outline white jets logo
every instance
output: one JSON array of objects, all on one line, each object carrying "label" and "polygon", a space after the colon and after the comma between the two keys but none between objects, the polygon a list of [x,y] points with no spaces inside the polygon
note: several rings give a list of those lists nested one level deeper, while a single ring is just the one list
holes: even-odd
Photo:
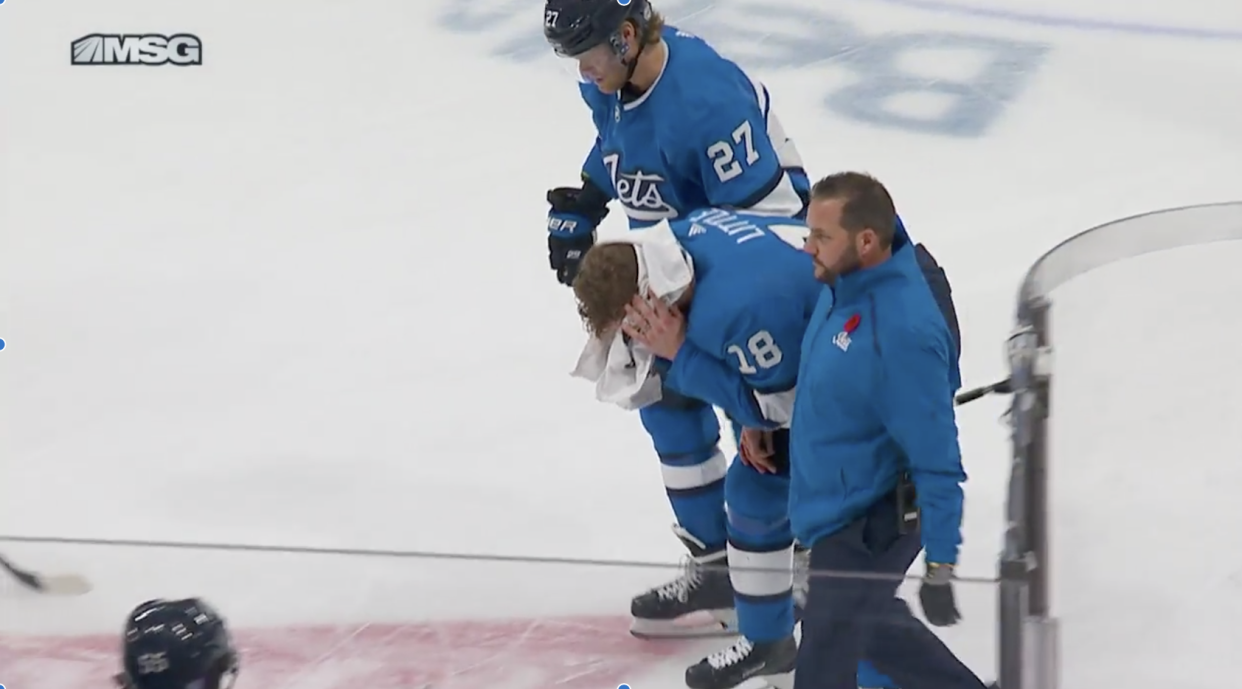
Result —
[{"label": "white jets logo", "polygon": [[609,171],[618,199],[624,207],[627,215],[634,220],[653,222],[677,217],[678,212],[663,199],[658,186],[667,180],[655,174],[638,171],[634,173],[620,173],[619,168],[619,154],[604,155],[603,160]]}]

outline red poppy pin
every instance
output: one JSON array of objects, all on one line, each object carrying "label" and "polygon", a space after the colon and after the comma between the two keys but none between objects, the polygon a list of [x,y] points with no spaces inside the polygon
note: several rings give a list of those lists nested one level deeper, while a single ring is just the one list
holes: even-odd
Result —
[{"label": "red poppy pin", "polygon": [[834,344],[843,351],[847,351],[852,341],[850,336],[857,328],[861,321],[859,314],[854,314],[848,319],[844,325],[843,330],[836,335],[833,340]]}]

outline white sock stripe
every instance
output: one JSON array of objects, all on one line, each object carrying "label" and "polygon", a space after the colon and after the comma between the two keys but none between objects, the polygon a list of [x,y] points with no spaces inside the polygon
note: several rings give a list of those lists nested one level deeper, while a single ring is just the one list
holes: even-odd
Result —
[{"label": "white sock stripe", "polygon": [[[739,549],[730,544],[728,548],[728,561],[730,569],[730,579],[736,592],[743,595],[758,596],[769,596],[782,594],[790,590],[793,584],[793,548],[767,552],[752,552]],[[750,571],[753,569],[761,569],[770,571]]]},{"label": "white sock stripe", "polygon": [[728,470],[728,462],[726,456],[717,448],[708,460],[700,464],[687,466],[679,466],[660,464],[665,488],[672,490],[687,490],[703,487],[724,479]]}]

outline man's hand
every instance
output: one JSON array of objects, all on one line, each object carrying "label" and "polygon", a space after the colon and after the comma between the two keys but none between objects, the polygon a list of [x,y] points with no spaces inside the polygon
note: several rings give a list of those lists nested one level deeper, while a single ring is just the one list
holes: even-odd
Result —
[{"label": "man's hand", "polygon": [[778,468],[774,462],[775,454],[775,448],[773,431],[762,429],[744,428],[741,433],[741,440],[739,450],[739,458],[747,465],[762,473],[778,473]]},{"label": "man's hand", "polygon": [[924,615],[931,624],[939,627],[952,626],[962,619],[956,605],[952,583],[954,579],[954,568],[953,564],[926,563],[927,570],[919,592],[919,596]]},{"label": "man's hand", "polygon": [[663,300],[650,291],[647,296],[637,295],[626,308],[626,315],[621,324],[623,332],[634,341],[639,342],[657,356],[670,361],[674,359],[685,341],[686,322],[676,305],[666,305]]}]

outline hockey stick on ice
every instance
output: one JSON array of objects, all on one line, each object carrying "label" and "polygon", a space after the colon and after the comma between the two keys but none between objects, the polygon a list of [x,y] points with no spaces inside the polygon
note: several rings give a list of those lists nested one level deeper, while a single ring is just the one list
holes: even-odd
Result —
[{"label": "hockey stick on ice", "polygon": [[18,567],[4,557],[0,555],[0,568],[11,575],[26,588],[43,594],[64,596],[81,595],[91,590],[89,582],[77,575],[45,575],[29,571]]}]

